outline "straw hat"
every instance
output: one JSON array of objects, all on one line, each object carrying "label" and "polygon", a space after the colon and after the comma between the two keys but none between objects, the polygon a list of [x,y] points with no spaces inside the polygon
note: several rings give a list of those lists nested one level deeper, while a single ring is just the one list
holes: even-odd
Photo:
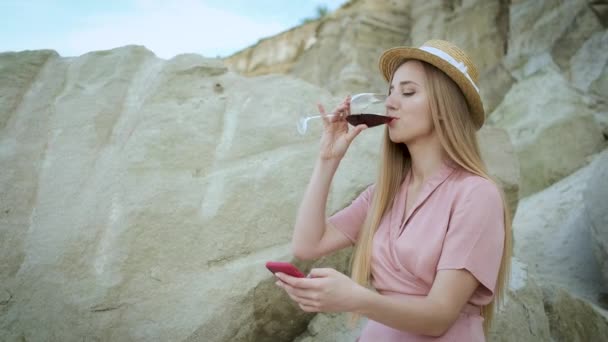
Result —
[{"label": "straw hat", "polygon": [[478,87],[478,73],[477,69],[465,52],[452,43],[441,40],[428,40],[420,48],[410,47],[396,47],[385,51],[381,56],[379,60],[379,67],[385,79],[390,82],[394,71],[404,60],[413,59],[426,62],[438,68],[446,74],[459,86],[465,97],[474,122],[478,129],[483,125],[485,119],[485,115]]}]

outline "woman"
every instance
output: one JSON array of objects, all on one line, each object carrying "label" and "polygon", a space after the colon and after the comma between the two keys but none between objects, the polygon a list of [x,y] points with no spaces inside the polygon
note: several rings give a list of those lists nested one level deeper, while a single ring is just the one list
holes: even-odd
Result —
[{"label": "woman", "polygon": [[457,47],[447,41],[431,40],[419,48],[399,47],[385,51],[380,59],[380,69],[390,86],[386,106],[387,115],[399,118],[387,124],[378,180],[358,196],[352,204],[326,220],[326,201],[333,176],[350,143],[366,127],[361,125],[349,130],[344,117],[350,113],[348,97],[334,112],[335,117],[325,117],[320,154],[300,207],[293,235],[294,255],[301,259],[314,259],[354,244],[352,279],[332,269],[313,269],[307,278],[296,278],[277,273],[278,283],[305,312],[348,312],[369,318],[358,340],[362,341],[483,341],[492,318],[496,299],[501,297],[507,284],[511,251],[510,217],[502,192],[488,174],[480,155],[475,133],[482,126],[485,116],[477,85],[477,71],[467,56]]}]

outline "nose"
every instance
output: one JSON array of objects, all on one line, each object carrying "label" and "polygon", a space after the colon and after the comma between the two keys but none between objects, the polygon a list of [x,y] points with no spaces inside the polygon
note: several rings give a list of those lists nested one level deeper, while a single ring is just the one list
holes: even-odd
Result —
[{"label": "nose", "polygon": [[385,102],[385,106],[388,111],[395,110],[397,110],[397,102],[393,97],[394,92],[387,96]]}]

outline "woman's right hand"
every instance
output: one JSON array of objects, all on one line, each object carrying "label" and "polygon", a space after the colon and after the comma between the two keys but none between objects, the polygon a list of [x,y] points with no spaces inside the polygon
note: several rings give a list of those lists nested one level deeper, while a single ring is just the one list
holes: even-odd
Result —
[{"label": "woman's right hand", "polygon": [[339,160],[343,157],[354,138],[362,131],[368,127],[363,124],[357,126],[349,129],[348,123],[345,118],[350,114],[350,96],[347,96],[343,102],[332,112],[333,116],[327,115],[323,106],[319,104],[318,109],[322,116],[324,128],[320,144],[320,158],[327,160]]}]

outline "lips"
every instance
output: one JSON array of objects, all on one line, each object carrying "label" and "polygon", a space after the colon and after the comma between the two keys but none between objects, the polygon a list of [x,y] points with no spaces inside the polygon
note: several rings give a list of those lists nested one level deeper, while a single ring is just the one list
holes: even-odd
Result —
[{"label": "lips", "polygon": [[387,123],[388,126],[390,127],[394,126],[395,122],[395,121],[399,120],[399,117],[397,117],[391,116],[392,120]]}]

